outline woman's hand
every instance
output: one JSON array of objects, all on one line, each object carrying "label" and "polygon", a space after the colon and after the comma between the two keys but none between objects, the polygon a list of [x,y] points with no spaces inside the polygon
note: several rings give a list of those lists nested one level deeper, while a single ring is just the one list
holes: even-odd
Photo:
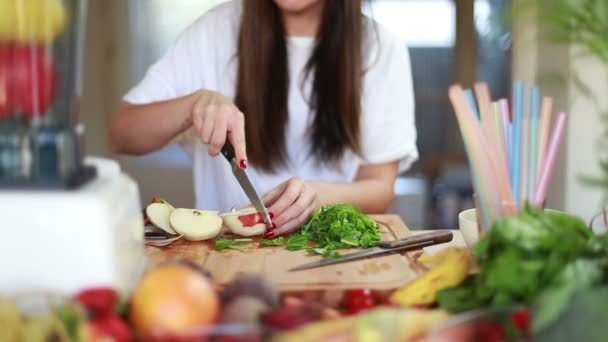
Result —
[{"label": "woman's hand", "polygon": [[209,145],[208,151],[210,155],[217,156],[228,139],[233,146],[235,151],[236,158],[241,168],[247,168],[246,146],[245,141],[244,116],[231,100],[219,93],[206,90],[202,90],[192,94],[193,100],[191,115],[192,124],[198,136],[204,143]]},{"label": "woman's hand", "polygon": [[319,209],[320,203],[317,192],[311,184],[299,178],[292,178],[287,181],[263,196],[262,200],[264,204],[273,218],[273,227],[269,229],[265,235],[265,238],[271,238],[290,233],[296,230],[309,219],[309,217]]}]

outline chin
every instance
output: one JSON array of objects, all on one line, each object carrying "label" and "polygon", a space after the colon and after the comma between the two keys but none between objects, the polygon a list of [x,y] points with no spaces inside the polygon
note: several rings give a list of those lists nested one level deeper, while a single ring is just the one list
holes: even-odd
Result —
[{"label": "chin", "polygon": [[305,11],[308,9],[325,1],[326,0],[273,0],[275,3],[282,11],[295,13]]}]

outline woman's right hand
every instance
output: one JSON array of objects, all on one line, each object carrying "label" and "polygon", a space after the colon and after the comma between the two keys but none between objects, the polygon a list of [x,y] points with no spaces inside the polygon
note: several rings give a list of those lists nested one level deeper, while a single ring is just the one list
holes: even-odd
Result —
[{"label": "woman's right hand", "polygon": [[192,95],[194,100],[192,105],[191,116],[192,125],[198,136],[208,147],[209,154],[216,157],[220,152],[227,140],[233,145],[239,166],[243,169],[247,167],[247,163],[244,122],[244,115],[234,104],[230,99],[219,93],[213,91],[201,90]]}]

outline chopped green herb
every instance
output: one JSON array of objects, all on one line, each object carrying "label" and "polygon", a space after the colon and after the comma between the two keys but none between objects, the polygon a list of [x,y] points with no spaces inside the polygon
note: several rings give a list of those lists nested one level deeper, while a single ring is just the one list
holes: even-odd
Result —
[{"label": "chopped green herb", "polygon": [[[307,236],[309,240],[315,241],[314,248],[318,250],[312,253],[322,255],[326,257],[335,257],[340,255],[334,250],[344,248],[368,248],[377,245],[381,240],[380,234],[376,222],[356,208],[348,204],[338,204],[336,205],[326,205],[322,206],[318,213],[314,214],[308,222],[302,226],[301,235]],[[317,252],[323,250],[322,254]]]},{"label": "chopped green herb", "polygon": [[251,241],[253,240],[249,239],[219,239],[215,241],[215,249],[218,251],[222,251],[226,249],[231,249],[242,250],[250,248],[252,246]]},{"label": "chopped green herb", "polygon": [[297,234],[290,237],[287,242],[287,249],[291,251],[300,250],[305,249],[309,240],[308,236],[306,235],[301,234]]},{"label": "chopped green herb", "polygon": [[265,239],[260,241],[260,246],[264,247],[275,246],[281,246],[286,245],[286,241],[284,237],[277,237],[279,238],[271,239],[272,240]]}]

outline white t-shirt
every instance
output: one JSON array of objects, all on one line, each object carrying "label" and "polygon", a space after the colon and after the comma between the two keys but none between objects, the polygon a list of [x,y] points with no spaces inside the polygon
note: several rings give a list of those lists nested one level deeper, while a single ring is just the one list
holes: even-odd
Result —
[{"label": "white t-shirt", "polygon": [[[302,71],[314,47],[314,37],[288,37],[290,83],[288,104],[289,116],[286,135],[286,142],[289,161],[288,165],[271,174],[261,171],[250,165],[246,170],[250,179],[260,196],[292,177],[327,182],[353,182],[360,165],[400,160],[400,171],[406,170],[418,157],[414,116],[414,100],[409,55],[405,44],[375,24],[378,35],[370,32],[373,41],[366,46],[366,72],[363,79],[361,129],[363,157],[348,151],[338,166],[320,166],[309,154],[310,143],[307,137],[307,132],[314,117],[306,100],[311,90],[310,78],[301,88]],[[230,1],[209,11],[184,31],[166,54],[149,69],[144,79],[124,96],[125,101],[134,104],[144,104],[166,100],[190,94],[200,89],[214,90],[232,99],[235,95],[237,64],[236,57],[241,8],[241,1]],[[181,144],[192,158],[197,208],[224,211],[245,206],[250,203],[232,174],[228,163],[222,156],[210,157],[207,152],[207,146],[190,134],[188,139],[181,139]]]}]

